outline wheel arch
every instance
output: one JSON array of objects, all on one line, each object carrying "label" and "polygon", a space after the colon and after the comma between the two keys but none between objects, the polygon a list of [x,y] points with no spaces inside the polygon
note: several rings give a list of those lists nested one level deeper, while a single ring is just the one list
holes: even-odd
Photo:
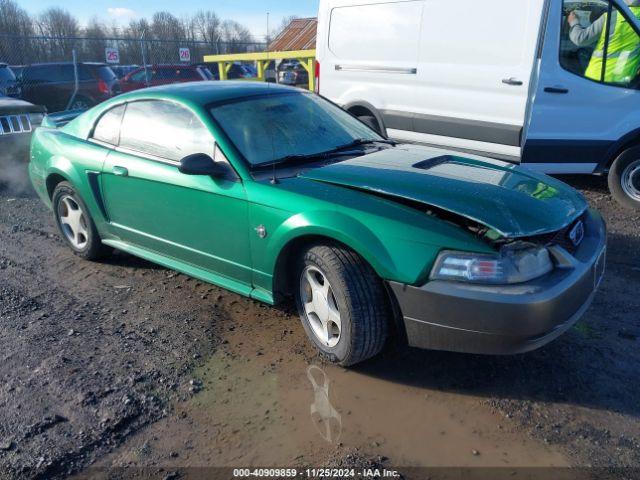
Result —
[{"label": "wheel arch", "polygon": [[46,188],[49,200],[53,200],[53,194],[57,185],[63,182],[69,182],[69,179],[62,174],[57,171],[55,171],[48,174],[45,181]]},{"label": "wheel arch", "polygon": [[382,135],[387,138],[388,136],[383,117],[377,108],[367,101],[357,100],[348,103],[343,106],[343,109],[357,117],[367,115],[373,116],[378,124]]},{"label": "wheel arch", "polygon": [[635,148],[640,147],[640,127],[631,131],[612,144],[612,146],[608,149],[606,154],[596,169],[596,173],[607,173],[614,161],[626,151]]},{"label": "wheel arch", "polygon": [[392,258],[391,254],[376,235],[364,225],[355,219],[335,212],[314,212],[307,215],[297,215],[291,218],[273,233],[268,258],[273,259],[265,270],[272,273],[272,289],[275,298],[285,296],[291,293],[289,282],[292,268],[299,254],[311,244],[322,243],[331,243],[340,245],[352,250],[362,257],[372,268],[380,278],[385,279],[396,276],[396,266]]}]

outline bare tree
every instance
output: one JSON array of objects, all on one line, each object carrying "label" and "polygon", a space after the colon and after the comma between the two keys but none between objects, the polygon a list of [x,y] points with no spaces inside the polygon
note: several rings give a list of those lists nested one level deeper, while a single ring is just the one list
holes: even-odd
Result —
[{"label": "bare tree", "polygon": [[84,29],[83,34],[88,39],[83,42],[82,57],[91,60],[103,59],[105,54],[105,49],[107,45],[107,39],[106,26],[102,24],[94,17]]},{"label": "bare tree", "polygon": [[0,62],[5,62],[13,64],[21,64],[30,62],[30,59],[35,56],[35,47],[32,41],[24,37],[30,36],[34,34],[32,21],[27,12],[21,8],[12,0],[0,0]]},{"label": "bare tree", "polygon": [[230,53],[243,52],[247,51],[248,44],[254,42],[253,38],[249,30],[244,26],[232,20],[227,20],[222,23],[222,39],[225,44],[226,53]]},{"label": "bare tree", "polygon": [[160,40],[177,40],[185,38],[185,32],[183,23],[179,19],[169,12],[163,11],[155,13],[152,18],[151,27],[154,38]]},{"label": "bare tree", "polygon": [[33,35],[33,25],[31,19],[26,11],[18,6],[16,2],[12,0],[0,0],[0,34],[4,35],[23,36]]},{"label": "bare tree", "polygon": [[41,34],[43,35],[55,37],[74,37],[78,36],[79,30],[79,24],[76,18],[67,11],[58,7],[53,7],[44,11],[39,17],[37,24]]},{"label": "bare tree", "polygon": [[204,11],[200,10],[194,16],[192,22],[196,33],[200,40],[213,44],[219,42],[222,34],[221,29],[221,20],[214,11]]},{"label": "bare tree", "polygon": [[79,35],[79,25],[77,19],[64,9],[57,7],[53,7],[46,10],[41,14],[36,22],[37,28],[42,36],[54,37],[48,43],[46,51],[47,59],[52,61],[69,60],[72,58],[72,52],[76,46],[75,38]]}]

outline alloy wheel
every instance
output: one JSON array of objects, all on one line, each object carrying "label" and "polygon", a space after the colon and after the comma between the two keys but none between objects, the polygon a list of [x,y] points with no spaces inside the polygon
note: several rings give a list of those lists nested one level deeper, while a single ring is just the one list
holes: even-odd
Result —
[{"label": "alloy wheel", "polygon": [[66,195],[59,200],[57,211],[61,228],[66,238],[76,250],[81,250],[86,247],[89,239],[89,231],[84,213],[79,203],[71,195]]},{"label": "alloy wheel", "polygon": [[340,313],[333,290],[326,276],[318,267],[309,265],[303,271],[300,280],[300,292],[304,311],[312,330],[318,341],[327,347],[332,348],[336,346],[340,339],[342,326]]}]

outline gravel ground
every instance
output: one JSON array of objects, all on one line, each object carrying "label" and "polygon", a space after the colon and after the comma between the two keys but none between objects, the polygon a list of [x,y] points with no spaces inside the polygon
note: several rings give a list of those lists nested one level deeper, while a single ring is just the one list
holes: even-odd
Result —
[{"label": "gravel ground", "polygon": [[[281,356],[307,361],[315,357],[305,341],[296,317],[289,311],[266,307],[218,288],[121,253],[102,263],[87,263],[73,256],[58,237],[50,213],[32,193],[10,191],[0,180],[0,454],[0,478],[63,477],[99,463],[154,431],[154,424],[171,421],[183,407],[207,390],[192,373],[208,365],[209,359],[228,344],[229,332],[239,325],[248,336],[253,329],[250,318],[265,318],[275,337],[255,347],[259,350],[279,347]],[[382,379],[439,398],[459,397],[475,403],[520,435],[565,454],[573,466],[640,467],[640,352],[637,345],[640,334],[640,214],[621,210],[607,194],[603,180],[595,178],[569,178],[607,218],[610,235],[606,278],[592,308],[575,328],[547,347],[523,356],[497,358],[410,350],[393,350],[355,370],[352,375]],[[341,458],[362,458],[362,465],[376,464],[386,445],[338,444],[332,462],[341,466]],[[322,462],[326,453],[300,452],[308,461]],[[264,366],[269,369],[287,368],[281,357]],[[294,333],[290,341],[282,333],[282,325]],[[460,406],[452,399],[451,410]]]}]

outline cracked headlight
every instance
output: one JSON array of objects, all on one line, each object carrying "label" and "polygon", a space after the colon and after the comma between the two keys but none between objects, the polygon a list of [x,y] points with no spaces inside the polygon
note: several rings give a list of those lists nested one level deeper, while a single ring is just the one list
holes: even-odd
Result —
[{"label": "cracked headlight", "polygon": [[512,284],[523,283],[549,273],[554,268],[548,250],[543,247],[515,243],[503,247],[498,254],[479,254],[451,251],[444,251],[438,256],[430,276],[430,280],[441,280],[460,281],[481,284]]}]

